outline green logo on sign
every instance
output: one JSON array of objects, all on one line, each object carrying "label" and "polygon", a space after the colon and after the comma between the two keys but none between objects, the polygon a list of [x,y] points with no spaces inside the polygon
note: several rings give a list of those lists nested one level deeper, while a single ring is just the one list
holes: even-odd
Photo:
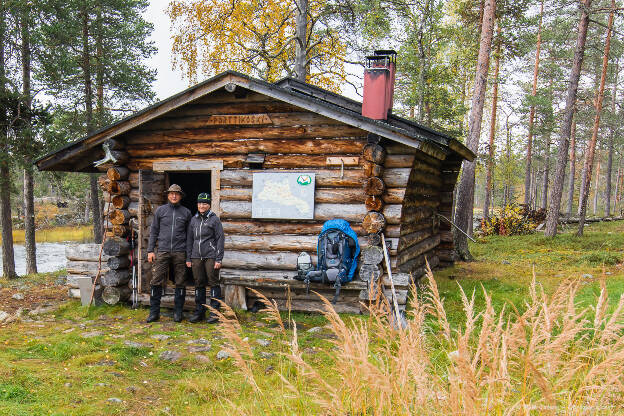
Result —
[{"label": "green logo on sign", "polygon": [[312,179],[311,176],[307,175],[300,175],[297,179],[297,183],[300,185],[309,185],[312,183]]}]

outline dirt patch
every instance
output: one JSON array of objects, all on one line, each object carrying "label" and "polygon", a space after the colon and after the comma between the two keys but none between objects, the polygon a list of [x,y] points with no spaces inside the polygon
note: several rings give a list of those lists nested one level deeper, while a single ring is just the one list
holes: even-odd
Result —
[{"label": "dirt patch", "polygon": [[[32,310],[40,306],[47,305],[56,305],[68,300],[67,287],[54,284],[39,284],[22,288],[4,288],[0,289],[0,310],[12,314],[16,312],[19,308]],[[17,299],[12,296],[19,294]]]}]

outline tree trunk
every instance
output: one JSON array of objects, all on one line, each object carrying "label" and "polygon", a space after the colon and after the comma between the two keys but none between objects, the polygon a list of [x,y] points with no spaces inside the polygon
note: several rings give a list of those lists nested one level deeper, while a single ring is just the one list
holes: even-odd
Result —
[{"label": "tree trunk", "polygon": [[[609,217],[611,214],[611,195],[612,181],[613,159],[614,148],[615,126],[611,124],[608,142],[608,152],[607,167],[605,175],[606,175],[605,217]],[[616,110],[615,105],[617,94],[617,89],[619,70],[619,57],[617,57],[615,65],[615,76],[613,86],[611,101],[611,112],[614,116]]]},{"label": "tree trunk", "polygon": [[[531,190],[531,175],[532,153],[532,144],[534,123],[535,111],[535,106],[533,102],[530,107],[528,132],[526,160],[525,181],[525,194],[524,203],[528,205],[531,201],[530,188]],[[537,91],[541,46],[541,34],[544,0],[541,0],[540,13],[537,38],[536,43],[536,54],[534,66],[532,92],[532,97],[534,101],[535,99]]]},{"label": "tree trunk", "polygon": [[540,208],[545,209],[547,208],[548,191],[549,177],[550,151],[550,139],[551,141],[550,133],[548,133],[546,138],[545,155],[544,168],[543,172],[542,195],[541,201]]},{"label": "tree trunk", "polygon": [[[615,0],[612,0],[604,51],[602,69],[599,89],[598,89],[595,101],[596,114],[595,115],[592,136],[585,161],[585,168],[586,170],[584,179],[585,188],[587,191],[583,196],[583,200],[578,202],[581,206],[581,214],[579,217],[579,225],[577,233],[578,237],[583,235],[584,225],[586,215],[587,201],[587,197],[589,193],[591,176],[592,176],[592,167],[597,140],[600,122],[606,77],[609,55],[615,8]],[[584,9],[583,13],[587,13]]]},{"label": "tree trunk", "polygon": [[[509,123],[509,115],[507,115],[506,120],[506,164],[507,168],[506,171],[508,172],[508,168],[510,164],[511,154],[511,127]],[[505,176],[505,187],[504,202],[503,207],[507,206],[507,205],[511,199],[511,192],[512,180],[511,175],[508,173]]]},{"label": "tree trunk", "polygon": [[500,23],[497,27],[497,45],[495,59],[495,66],[493,82],[494,82],[493,86],[492,105],[489,140],[489,148],[486,185],[484,207],[483,214],[484,218],[489,218],[490,212],[490,201],[492,197],[492,175],[494,160],[494,141],[496,130],[497,111],[498,91],[498,80],[500,63],[501,45],[501,30]]},{"label": "tree trunk", "polygon": [[103,31],[102,24],[101,7],[97,6],[96,29],[97,30],[96,37],[96,93],[97,99],[96,103],[97,125],[98,128],[102,127],[104,123],[104,74],[103,55],[102,36],[103,38],[102,29]]},{"label": "tree trunk", "polygon": [[571,128],[570,158],[570,170],[569,174],[568,197],[568,203],[566,212],[569,217],[572,212],[574,196],[575,171],[576,157],[576,118],[574,118]]},{"label": "tree trunk", "polygon": [[[86,9],[82,13],[82,41],[83,45],[82,56],[82,67],[84,79],[85,101],[85,105],[86,111],[85,115],[87,132],[90,133],[94,131],[93,116],[93,96],[91,74],[91,68],[89,42],[89,15]],[[103,238],[100,204],[97,183],[97,174],[90,174],[91,202],[91,206],[93,222],[94,238],[96,243],[101,243]]]},{"label": "tree trunk", "polygon": [[616,179],[614,204],[614,208],[613,209],[617,216],[618,207],[620,200],[621,185],[622,177],[622,171],[621,167],[622,159],[620,156],[620,159],[618,163],[618,167]]},{"label": "tree trunk", "polygon": [[585,48],[589,18],[589,10],[592,0],[585,0],[581,9],[581,16],[579,20],[577,40],[573,62],[568,87],[566,102],[558,147],[558,153],[557,162],[553,187],[551,194],[551,201],[547,216],[545,235],[551,237],[556,235],[559,218],[559,214],[564,183],[572,121],[578,86]]},{"label": "tree trunk", "polygon": [[592,215],[595,216],[597,215],[597,210],[598,200],[600,181],[599,182],[600,176],[601,164],[600,155],[600,151],[598,150],[596,175],[595,182],[595,186],[593,202],[593,209]]},{"label": "tree trunk", "polygon": [[23,171],[24,177],[23,187],[24,209],[25,245],[26,274],[37,274],[36,255],[35,226],[34,217],[33,175],[32,158],[34,154],[32,143],[32,133],[30,109],[32,104],[31,91],[31,52],[30,39],[29,10],[24,6],[20,21],[21,36],[22,86],[22,93],[25,107],[27,112],[24,118],[26,124],[25,128],[24,145],[25,167]]},{"label": "tree trunk", "polygon": [[[9,148],[7,129],[3,126],[0,132],[0,203],[0,218],[2,229],[2,246],[3,276],[9,279],[16,278],[13,244],[10,196],[10,181]],[[6,22],[5,17],[5,2],[0,3],[0,95],[6,95],[5,52],[5,26]],[[6,112],[5,107],[0,110]],[[6,113],[1,116],[7,117]]]},{"label": "tree trunk", "polygon": [[[583,178],[585,177],[586,173],[585,165],[583,163],[583,165],[580,176],[579,195],[579,197],[577,209],[577,216],[580,216],[581,212],[581,206],[580,202],[582,199],[585,192]],[[585,141],[582,154],[586,155],[588,148],[588,141]]]},{"label": "tree trunk", "polygon": [[[487,79],[493,32],[495,5],[495,0],[485,0],[483,21],[480,39],[480,46],[475,77],[473,97],[469,123],[469,130],[466,146],[476,154],[478,149]],[[475,172],[476,163],[464,161],[462,177],[458,187],[457,203],[455,213],[455,222],[459,228],[465,231],[469,230],[473,219]],[[455,248],[460,258],[466,260],[473,259],[468,249],[467,237],[462,232],[454,232]]]},{"label": "tree trunk", "polygon": [[307,59],[308,38],[307,34],[308,24],[308,13],[309,5],[308,0],[296,0],[297,9],[296,14],[296,52],[294,68],[295,78],[303,82],[306,82],[309,70]]}]

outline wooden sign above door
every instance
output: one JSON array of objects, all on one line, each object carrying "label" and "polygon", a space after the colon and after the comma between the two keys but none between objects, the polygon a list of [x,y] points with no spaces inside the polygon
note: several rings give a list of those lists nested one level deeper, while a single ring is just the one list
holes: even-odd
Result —
[{"label": "wooden sign above door", "polygon": [[270,118],[265,112],[261,114],[245,114],[223,115],[213,115],[208,118],[206,125],[245,125],[272,124],[272,120]]}]

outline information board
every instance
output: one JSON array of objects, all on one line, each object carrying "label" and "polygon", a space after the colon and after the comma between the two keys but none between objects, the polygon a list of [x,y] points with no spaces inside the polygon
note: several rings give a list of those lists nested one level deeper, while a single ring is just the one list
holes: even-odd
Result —
[{"label": "information board", "polygon": [[253,174],[252,218],[265,219],[314,219],[314,213],[315,173],[257,172]]}]

